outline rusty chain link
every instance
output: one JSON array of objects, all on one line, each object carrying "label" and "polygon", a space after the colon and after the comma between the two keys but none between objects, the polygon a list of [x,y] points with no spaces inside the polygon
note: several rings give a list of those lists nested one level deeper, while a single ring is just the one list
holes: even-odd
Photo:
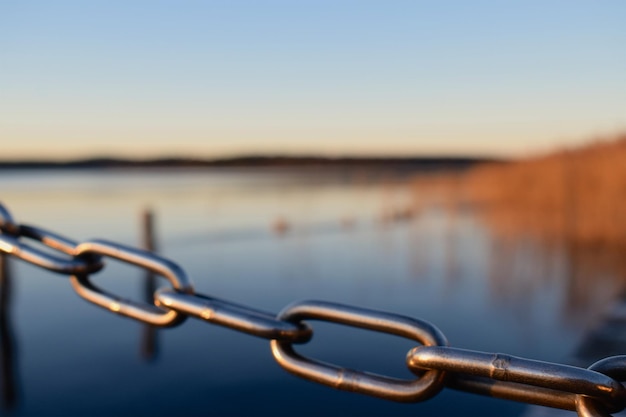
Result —
[{"label": "rusty chain link", "polygon": [[[575,411],[582,417],[606,416],[626,408],[626,389],[621,382],[626,380],[626,355],[608,357],[586,368],[520,358],[507,355],[472,351],[449,347],[446,339],[439,329],[428,322],[391,313],[321,301],[304,301],[292,304],[276,315],[224,300],[196,293],[185,271],[174,262],[151,252],[103,240],[92,240],[80,243],[38,227],[18,224],[4,205],[0,204],[0,252],[53,272],[70,276],[71,285],[81,297],[112,312],[152,325],[164,327],[179,325],[189,316],[269,340],[274,358],[287,371],[297,376],[335,388],[400,402],[418,402],[432,397],[445,387],[500,398]],[[399,379],[331,365],[302,356],[295,351],[293,343],[308,343],[314,332],[309,320],[326,321],[398,336],[414,340],[417,345],[406,354],[406,366],[416,377],[411,380]],[[104,268],[103,258],[115,259],[160,275],[169,281],[171,288],[160,288],[154,294],[154,304],[136,303],[108,293],[92,284],[89,277]],[[43,249],[24,243],[25,238],[33,241]],[[42,248],[58,252],[60,256],[52,255]]]}]

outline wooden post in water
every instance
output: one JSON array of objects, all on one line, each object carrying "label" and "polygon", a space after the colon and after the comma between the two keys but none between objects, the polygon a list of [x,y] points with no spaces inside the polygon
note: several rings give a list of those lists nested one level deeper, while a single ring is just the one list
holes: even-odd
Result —
[{"label": "wooden post in water", "polygon": [[5,410],[11,410],[15,406],[17,398],[15,364],[15,342],[13,332],[11,326],[10,313],[11,295],[12,285],[8,258],[5,254],[0,254],[0,367],[2,399],[2,408]]},{"label": "wooden post in water", "polygon": [[[156,239],[154,229],[154,217],[152,209],[146,208],[141,214],[141,221],[142,243],[143,248],[149,251],[153,252],[157,251]],[[143,329],[141,345],[141,355],[146,361],[151,361],[156,358],[158,341],[157,338],[157,327],[150,325],[144,325]],[[156,288],[156,278],[153,272],[146,271],[144,279],[144,286],[143,290],[144,296],[144,300],[149,303],[153,303],[154,295]]]}]

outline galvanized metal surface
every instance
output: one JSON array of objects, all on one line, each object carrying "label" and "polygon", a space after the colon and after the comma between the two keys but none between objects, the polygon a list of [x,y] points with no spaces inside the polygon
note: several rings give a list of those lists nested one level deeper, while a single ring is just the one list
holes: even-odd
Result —
[{"label": "galvanized metal surface", "polygon": [[[418,402],[432,397],[445,387],[501,398],[575,411],[582,417],[603,416],[622,410],[626,405],[626,390],[620,381],[626,380],[626,356],[612,356],[597,362],[588,369],[491,353],[471,351],[448,347],[446,338],[436,326],[424,321],[391,313],[321,301],[308,301],[292,304],[276,315],[231,302],[196,293],[190,279],[182,268],[174,262],[151,252],[103,240],[94,240],[78,243],[38,227],[21,225],[15,221],[8,209],[0,203],[0,254],[11,255],[31,264],[68,276],[74,289],[86,300],[110,311],[139,321],[148,325],[168,327],[180,324],[189,316],[269,340],[274,357],[281,366],[294,375],[335,388],[400,402]],[[406,354],[406,365],[417,377],[411,380],[403,380],[323,363],[296,353],[292,343],[306,343],[315,332],[309,325],[310,320],[326,321],[407,338],[415,341],[417,345]],[[102,258],[112,258],[165,277],[172,287],[154,291],[154,304],[129,301],[100,289],[91,283],[90,276],[103,268]],[[24,243],[24,239],[36,240],[40,245],[64,254],[66,258],[58,257]]]}]

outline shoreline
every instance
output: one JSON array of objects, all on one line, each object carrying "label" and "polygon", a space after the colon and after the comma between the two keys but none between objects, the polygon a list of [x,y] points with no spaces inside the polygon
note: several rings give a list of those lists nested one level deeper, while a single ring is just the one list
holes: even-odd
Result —
[{"label": "shoreline", "polygon": [[133,169],[156,168],[162,169],[193,168],[199,169],[208,168],[289,168],[293,169],[310,168],[355,169],[383,169],[420,171],[463,170],[482,163],[498,161],[492,158],[480,157],[419,157],[401,158],[385,157],[375,158],[345,157],[331,158],[311,156],[301,157],[249,156],[224,159],[161,158],[151,159],[93,158],[64,161],[32,160],[0,161],[0,170],[6,170],[97,169]]}]

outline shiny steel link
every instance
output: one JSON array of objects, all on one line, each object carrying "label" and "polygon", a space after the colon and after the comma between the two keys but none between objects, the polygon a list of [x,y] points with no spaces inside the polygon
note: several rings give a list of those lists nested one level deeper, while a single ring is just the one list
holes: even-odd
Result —
[{"label": "shiny steel link", "polygon": [[498,398],[548,407],[574,411],[576,410],[576,395],[571,393],[533,386],[512,382],[504,382],[491,379],[487,377],[480,377],[471,375],[448,373],[445,382],[446,387],[465,392],[468,392]]},{"label": "shiny steel link", "polygon": [[158,290],[155,294],[155,303],[160,306],[216,324],[255,336],[267,339],[273,339],[298,343],[302,343],[310,340],[312,333],[310,327],[304,324],[296,324],[285,321],[278,320],[272,314],[223,300],[198,294],[193,295],[180,293],[170,289],[166,288]]},{"label": "shiny steel link", "polygon": [[[591,365],[588,369],[605,374],[620,381],[626,381],[626,356],[621,355],[603,359]],[[596,399],[579,394],[576,398],[576,409],[580,417],[600,417],[611,416],[608,414],[614,410],[607,409],[606,405]],[[615,411],[619,411],[625,407],[622,401],[621,407]]]},{"label": "shiny steel link", "polygon": [[[0,203],[0,251],[10,254],[29,263],[58,273],[67,274],[91,272],[95,272],[101,269],[103,265],[99,258],[91,256],[77,257],[76,249],[77,243],[71,240],[41,228],[25,225],[18,225],[6,207]],[[24,237],[37,241],[44,246],[72,257],[70,260],[54,256],[44,251],[21,242],[19,239]]]},{"label": "shiny steel link", "polygon": [[[77,242],[41,228],[25,225],[14,225],[9,234],[0,234],[0,250],[34,265],[62,274],[80,274],[97,272],[104,267],[100,257],[88,255],[79,256],[77,252]],[[69,255],[70,259],[58,257],[21,242],[18,238],[27,238],[34,240],[51,249]]]},{"label": "shiny steel link", "polygon": [[[80,244],[77,248],[77,255],[93,254],[113,258],[151,271],[166,278],[172,285],[175,290],[184,293],[193,294],[193,286],[183,269],[173,262],[150,252],[102,240],[92,240]],[[76,274],[71,276],[70,280],[73,287],[79,295],[91,302],[115,313],[141,321],[145,323],[157,326],[173,326],[182,322],[187,317],[174,310],[164,311],[153,305],[126,300],[107,293],[91,283],[88,274]]]},{"label": "shiny steel link", "polygon": [[410,368],[417,371],[432,369],[485,377],[506,382],[512,382],[597,398],[609,404],[623,408],[626,391],[622,385],[611,377],[595,371],[571,366],[527,359],[507,355],[472,351],[447,347],[440,347],[420,346],[411,350],[407,358],[407,362]]},{"label": "shiny steel link", "polygon": [[[445,373],[438,370],[424,371],[416,380],[405,380],[347,369],[306,358],[295,352],[291,343],[272,339],[271,347],[274,357],[280,365],[288,371],[300,377],[335,388],[400,402],[415,402],[427,399],[437,394],[442,389]],[[321,301],[304,301],[287,306],[279,315],[279,319],[297,323],[309,319],[327,321],[405,337],[425,345],[448,345],[445,336],[435,327],[427,322],[395,314]]]}]

